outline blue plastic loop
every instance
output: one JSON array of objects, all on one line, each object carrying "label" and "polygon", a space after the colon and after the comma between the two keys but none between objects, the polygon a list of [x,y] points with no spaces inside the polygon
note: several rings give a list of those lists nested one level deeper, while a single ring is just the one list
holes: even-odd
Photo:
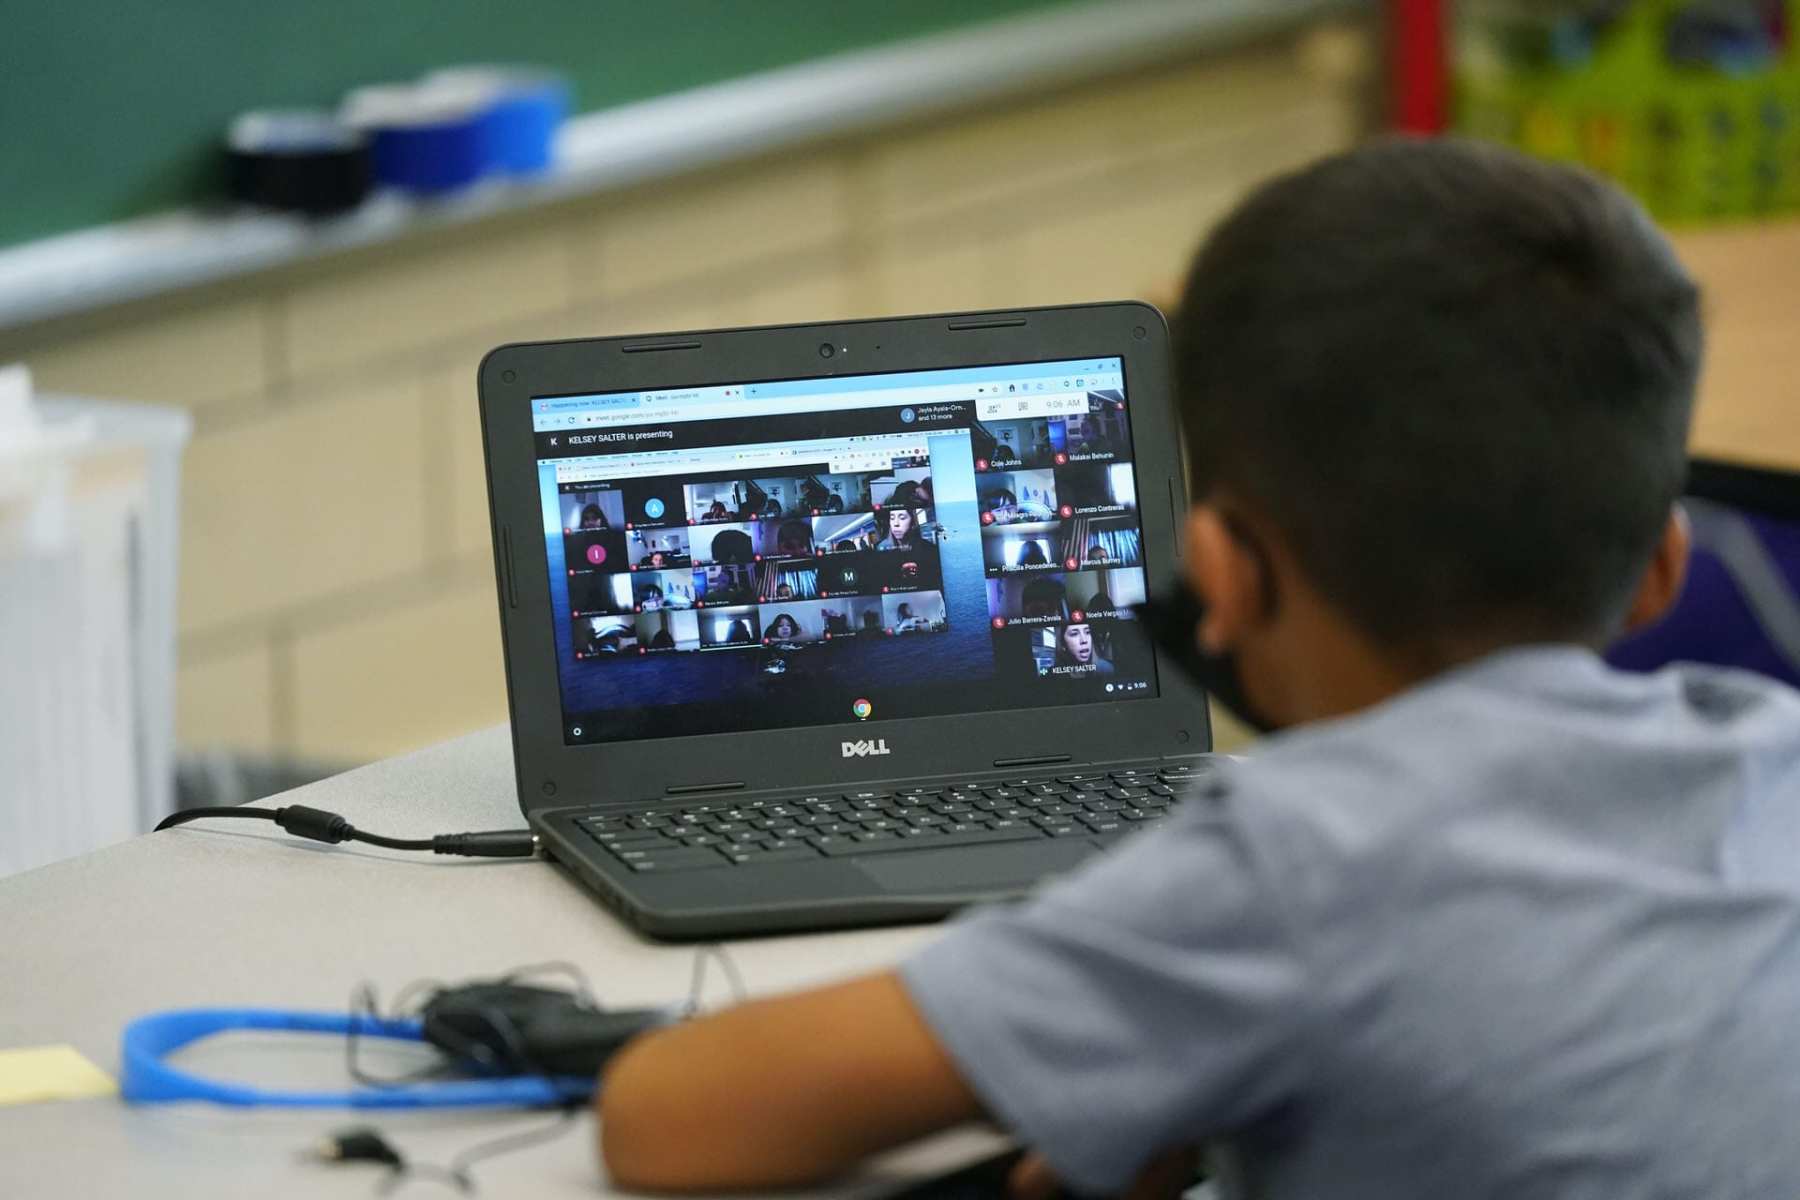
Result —
[{"label": "blue plastic loop", "polygon": [[132,1021],[122,1035],[121,1095],[129,1102],[139,1104],[202,1101],[231,1106],[391,1108],[556,1106],[589,1098],[596,1088],[596,1079],[537,1075],[477,1078],[338,1090],[283,1091],[205,1078],[169,1065],[165,1056],[183,1047],[223,1031],[264,1030],[378,1037],[417,1042],[423,1040],[419,1021],[337,1013],[262,1009],[186,1009],[151,1014]]}]

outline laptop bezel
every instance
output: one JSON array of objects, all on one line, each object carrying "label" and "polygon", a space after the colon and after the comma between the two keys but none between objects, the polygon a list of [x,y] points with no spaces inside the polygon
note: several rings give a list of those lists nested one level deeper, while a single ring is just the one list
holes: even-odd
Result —
[{"label": "laptop bezel", "polygon": [[[565,744],[531,406],[533,397],[781,380],[821,379],[870,373],[1108,357],[1123,358],[1148,586],[1154,594],[1169,585],[1176,571],[1177,524],[1187,504],[1170,388],[1166,323],[1154,306],[1126,301],[1074,306],[506,344],[488,353],[477,371],[500,619],[520,806],[525,813],[576,805],[634,802],[707,788],[758,791],[787,787],[843,787],[872,780],[993,771],[997,762],[1060,758],[1080,763],[1198,754],[1211,748],[1205,696],[1158,654],[1156,698],[975,714],[964,713],[805,727],[574,745]],[[843,741],[882,738],[889,753],[880,757],[844,756]],[[819,353],[826,342],[845,349],[828,358]]]}]

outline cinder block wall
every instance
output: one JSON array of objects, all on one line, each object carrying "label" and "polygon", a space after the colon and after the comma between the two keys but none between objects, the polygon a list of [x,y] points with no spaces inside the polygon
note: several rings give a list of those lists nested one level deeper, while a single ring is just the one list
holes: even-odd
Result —
[{"label": "cinder block wall", "polygon": [[1349,143],[1360,133],[1364,94],[1339,45],[1323,54],[1316,33],[1180,66],[556,207],[0,338],[0,360],[27,359],[44,389],[172,403],[193,410],[197,432],[186,461],[180,608],[178,731],[183,746],[266,751],[344,763],[378,758],[506,719],[474,385],[480,355],[501,341],[1142,296],[1178,278],[1201,231],[1256,180]]}]

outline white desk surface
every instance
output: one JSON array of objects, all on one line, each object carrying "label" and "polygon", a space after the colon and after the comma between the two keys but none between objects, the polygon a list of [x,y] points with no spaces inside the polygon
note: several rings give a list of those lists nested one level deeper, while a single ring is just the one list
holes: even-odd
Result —
[{"label": "white desk surface", "polygon": [[[215,821],[144,837],[0,881],[0,1049],[68,1042],[116,1076],[120,1032],[131,1018],[154,1010],[201,1005],[345,1009],[358,982],[372,981],[385,999],[416,978],[461,980],[555,959],[575,963],[608,1005],[657,1004],[686,998],[695,951],[639,939],[555,869],[539,861],[458,859],[304,842],[262,823]],[[0,1107],[0,1193],[12,1200],[40,1197],[372,1197],[382,1172],[372,1165],[319,1165],[299,1153],[323,1134],[353,1124],[376,1124],[409,1158],[442,1165],[473,1143],[547,1122],[544,1114],[467,1111],[362,1114],[327,1110],[232,1110],[197,1104],[133,1108],[111,1098]],[[341,813],[360,828],[397,837],[523,825],[514,798],[509,739],[500,727],[347,774],[264,803],[305,803]],[[931,926],[733,941],[729,950],[752,994],[784,990],[893,963],[934,934]],[[592,1117],[584,1113],[572,1131],[543,1146],[506,1155],[474,1168],[480,1196],[589,1197],[604,1193]],[[342,1043],[330,1038],[230,1036],[218,1048],[189,1051],[194,1068],[274,1086],[343,1085]],[[893,1189],[894,1181],[952,1167],[998,1147],[994,1134],[970,1129],[914,1147],[831,1191],[839,1197]],[[397,1195],[454,1194],[441,1184],[418,1180]],[[727,992],[715,970],[707,999],[722,1002]]]}]

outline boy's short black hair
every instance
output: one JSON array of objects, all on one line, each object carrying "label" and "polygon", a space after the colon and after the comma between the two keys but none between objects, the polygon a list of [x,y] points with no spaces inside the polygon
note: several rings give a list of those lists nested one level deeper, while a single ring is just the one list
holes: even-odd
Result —
[{"label": "boy's short black hair", "polygon": [[1619,623],[1685,477],[1685,444],[1701,350],[1698,291],[1643,211],[1616,188],[1587,172],[1537,161],[1494,146],[1451,140],[1389,140],[1335,156],[1267,183],[1224,220],[1198,251],[1174,328],[1177,389],[1197,497],[1232,496],[1270,521],[1320,591],[1369,634],[1392,646],[1427,646],[1472,635],[1518,639],[1601,639]]}]

